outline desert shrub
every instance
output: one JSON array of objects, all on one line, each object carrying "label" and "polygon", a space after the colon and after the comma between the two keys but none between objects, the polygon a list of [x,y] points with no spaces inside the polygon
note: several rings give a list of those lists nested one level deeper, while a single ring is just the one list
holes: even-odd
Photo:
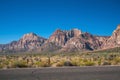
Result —
[{"label": "desert shrub", "polygon": [[104,64],[102,65],[110,65],[112,64],[108,61],[106,61],[102,63]]},{"label": "desert shrub", "polygon": [[34,65],[37,67],[49,67],[50,65],[46,62],[36,62]]},{"label": "desert shrub", "polygon": [[85,62],[81,61],[82,62],[78,62],[77,65],[78,66],[85,66]]},{"label": "desert shrub", "polygon": [[1,63],[0,65],[0,69],[2,69],[4,67]]},{"label": "desert shrub", "polygon": [[[71,61],[72,65],[75,66],[83,66],[84,64],[84,60],[80,57],[73,57]],[[86,60],[85,59],[85,61],[86,61]]]},{"label": "desert shrub", "polygon": [[73,64],[69,61],[65,61],[64,64],[64,66],[73,66]]},{"label": "desert shrub", "polygon": [[23,68],[28,67],[26,63],[27,62],[21,61],[16,61],[16,63],[15,61],[11,67],[16,68]]},{"label": "desert shrub", "polygon": [[56,63],[56,67],[60,67],[64,66],[64,61],[59,61],[61,62]]},{"label": "desert shrub", "polygon": [[109,60],[113,60],[116,56],[115,54],[111,54],[107,56],[108,61]]},{"label": "desert shrub", "polygon": [[78,66],[77,61],[72,60],[71,63],[73,66]]},{"label": "desert shrub", "polygon": [[117,65],[120,64],[120,58],[119,57],[115,57],[117,58],[114,58],[112,62],[113,62],[113,65]]},{"label": "desert shrub", "polygon": [[85,58],[85,60],[81,58],[73,58],[71,62],[73,66],[84,66],[86,61],[87,61]]},{"label": "desert shrub", "polygon": [[3,61],[4,66],[5,65],[8,65],[10,61],[8,60],[7,60]]},{"label": "desert shrub", "polygon": [[91,61],[87,61],[86,63],[85,61],[85,66],[94,66],[95,64],[95,63]]},{"label": "desert shrub", "polygon": [[119,63],[120,61],[120,57],[116,57],[114,60]]},{"label": "desert shrub", "polygon": [[102,63],[101,59],[98,60],[98,65],[101,65]]},{"label": "desert shrub", "polygon": [[79,59],[76,63],[77,66],[94,66],[95,65],[95,61],[94,61],[91,59],[83,58],[85,59]]}]

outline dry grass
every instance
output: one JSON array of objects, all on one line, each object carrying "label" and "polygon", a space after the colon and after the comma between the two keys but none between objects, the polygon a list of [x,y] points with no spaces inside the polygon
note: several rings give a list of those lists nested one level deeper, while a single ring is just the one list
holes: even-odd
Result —
[{"label": "dry grass", "polygon": [[55,67],[70,66],[95,66],[110,65],[120,65],[120,55],[116,54],[112,53],[114,54],[109,54],[105,55],[107,54],[103,55],[94,53],[86,53],[88,54],[73,55],[69,55],[71,56],[67,55],[62,56],[60,55],[55,55],[50,57],[49,55],[49,57],[44,55],[45,56],[37,55],[15,55],[17,56],[13,55],[8,55],[10,56],[4,55],[0,56],[0,68],[28,68],[26,67],[31,68],[46,67]]}]

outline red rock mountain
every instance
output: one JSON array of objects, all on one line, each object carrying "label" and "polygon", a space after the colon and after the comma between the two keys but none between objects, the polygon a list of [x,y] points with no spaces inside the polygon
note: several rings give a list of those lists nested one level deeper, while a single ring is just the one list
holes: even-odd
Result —
[{"label": "red rock mountain", "polygon": [[29,34],[25,34],[20,40],[11,42],[10,44],[1,45],[1,50],[4,51],[27,51],[39,48],[41,45],[42,47],[42,44],[47,40],[45,38],[37,36],[35,33],[27,33]]},{"label": "red rock mountain", "polygon": [[107,48],[108,49],[109,48],[120,47],[120,25],[118,25],[116,31],[115,29],[111,37],[106,40],[102,46],[105,50]]},{"label": "red rock mountain", "polygon": [[117,47],[120,47],[120,25],[118,25],[117,29],[113,32],[112,36],[95,36],[91,34],[86,32],[82,32],[82,31],[77,29],[73,29],[68,31],[64,31],[59,29],[54,32],[48,39],[46,39],[42,37],[37,36],[35,33],[29,33],[24,35],[20,40],[11,42],[12,43],[6,44],[1,44],[0,47],[0,51],[3,52],[12,52],[16,51],[18,52],[33,51],[33,50],[41,52],[64,52],[81,51],[79,52],[86,51],[90,51],[102,49]]},{"label": "red rock mountain", "polygon": [[90,33],[83,33],[78,36],[75,36],[68,41],[62,49],[62,51],[70,51],[68,52],[75,51],[82,51],[95,50],[100,49],[102,44],[104,40],[103,38],[107,39],[106,38],[108,37],[105,37],[99,36],[99,38],[101,38],[99,41],[98,37],[91,35]]},{"label": "red rock mountain", "polygon": [[77,37],[81,35],[83,33],[81,31],[77,29],[73,29],[69,31],[63,31],[59,29],[55,31],[50,37],[43,45],[40,50],[43,51],[56,51],[62,49],[66,44],[72,37]]}]

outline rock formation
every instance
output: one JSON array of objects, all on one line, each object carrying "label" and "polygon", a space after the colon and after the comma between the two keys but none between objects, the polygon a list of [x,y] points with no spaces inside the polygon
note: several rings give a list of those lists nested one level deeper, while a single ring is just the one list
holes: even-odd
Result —
[{"label": "rock formation", "polygon": [[78,52],[87,51],[92,51],[102,49],[106,49],[116,47],[120,47],[120,25],[118,25],[117,29],[113,32],[112,36],[96,36],[91,34],[87,32],[85,32],[85,33],[80,30],[76,29],[73,29],[68,31],[64,31],[59,29],[54,32],[48,39],[46,39],[42,37],[37,36],[35,33],[29,33],[24,35],[20,40],[11,42],[12,43],[6,44],[1,44],[0,47],[0,52],[15,52],[13,51],[20,52],[31,51],[35,50],[33,51],[45,52],[43,51],[50,52],[65,52],[80,51]]},{"label": "rock formation", "polygon": [[116,31],[115,29],[111,37],[106,40],[102,46],[104,49],[112,48],[116,47],[120,47],[120,25],[118,25]]},{"label": "rock formation", "polygon": [[[76,37],[76,36],[70,39],[62,49],[62,51],[68,51],[66,52],[70,51],[68,52],[75,51],[82,51],[95,50],[100,49],[102,44],[104,40],[103,38],[107,38],[105,37],[100,36],[102,37],[99,36],[99,37],[94,36],[89,33],[84,33],[80,34],[80,35]],[[102,38],[100,40],[97,38]]]},{"label": "rock formation", "polygon": [[27,33],[29,34],[25,34],[20,40],[11,42],[12,43],[6,44],[1,46],[1,51],[27,51],[39,48],[41,45],[42,47],[42,44],[47,40],[45,38],[37,36],[35,33]]},{"label": "rock formation", "polygon": [[81,35],[83,33],[81,31],[77,29],[73,29],[69,31],[63,31],[59,29],[55,31],[50,37],[43,45],[40,50],[43,51],[53,51],[57,50],[55,51],[62,49],[69,40],[73,37],[77,37]]}]

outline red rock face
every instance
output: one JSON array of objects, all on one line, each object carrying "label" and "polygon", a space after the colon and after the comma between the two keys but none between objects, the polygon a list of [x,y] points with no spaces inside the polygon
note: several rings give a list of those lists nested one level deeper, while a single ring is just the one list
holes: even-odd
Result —
[{"label": "red rock face", "polygon": [[35,49],[40,47],[46,40],[45,38],[40,37],[33,33],[28,33],[30,34],[25,34],[18,42],[17,48],[18,46],[18,48],[22,48],[25,49],[23,48],[28,49]]},{"label": "red rock face", "polygon": [[44,44],[41,48],[43,49],[40,49],[44,51],[51,50],[49,51],[59,50],[64,47],[69,40],[73,37],[77,37],[81,35],[83,33],[81,31],[77,29],[75,29],[68,31],[56,30]]},{"label": "red rock face", "polygon": [[[64,51],[70,51],[68,52],[73,51],[85,51],[92,50],[96,50],[101,48],[102,42],[105,40],[102,38],[107,38],[105,37],[99,37],[101,36],[97,37],[92,35],[88,33],[82,33],[82,34],[76,37],[71,38],[61,50]],[[100,40],[98,39],[101,38]]]},{"label": "red rock face", "polygon": [[116,47],[120,47],[120,25],[118,25],[116,31],[115,29],[111,37],[107,40],[106,40],[102,46],[104,49],[112,48]]},{"label": "red rock face", "polygon": [[48,40],[46,43],[50,43],[50,42],[55,44],[56,45],[60,46],[64,46],[66,41],[67,41],[67,38],[64,31],[58,30],[56,30],[53,34]]},{"label": "red rock face", "polygon": [[19,51],[23,50],[24,51],[28,51],[35,50],[40,52],[44,51],[51,52],[63,52],[80,51],[90,51],[109,48],[118,47],[120,47],[120,25],[118,25],[117,29],[113,32],[112,36],[108,37],[110,36],[95,36],[89,33],[85,33],[80,30],[76,29],[74,29],[67,31],[63,31],[59,29],[54,32],[49,38],[48,40],[44,38],[40,37],[33,33],[26,34],[18,41],[14,41],[9,44],[1,45],[0,46],[0,51],[5,51],[9,50],[14,51]]},{"label": "red rock face", "polygon": [[25,51],[39,48],[46,40],[45,38],[40,37],[33,33],[27,33],[29,34],[25,34],[19,41],[14,41],[9,44],[3,45],[5,46],[1,49],[6,50],[10,50],[17,51],[24,50]]}]

